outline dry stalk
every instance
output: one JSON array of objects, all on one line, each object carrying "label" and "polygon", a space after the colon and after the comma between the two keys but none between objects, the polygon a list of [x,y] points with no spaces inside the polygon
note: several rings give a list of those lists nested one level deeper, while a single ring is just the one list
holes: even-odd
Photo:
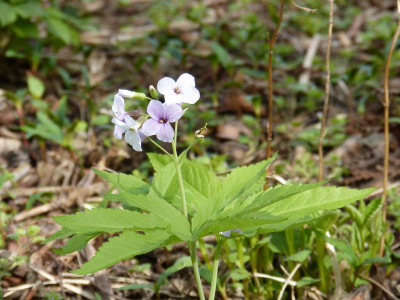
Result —
[{"label": "dry stalk", "polygon": [[[330,93],[330,60],[332,40],[333,26],[333,20],[334,0],[329,0],[329,8],[330,6],[329,15],[328,42],[327,46],[326,61],[326,72],[325,93],[325,97],[319,138],[318,152],[319,156],[319,181],[322,181],[324,177],[323,166],[323,143],[325,132],[325,127],[328,117],[328,113]],[[343,295],[341,284],[342,280],[340,271],[337,260],[336,253],[334,247],[330,243],[326,242],[325,246],[328,251],[332,264],[335,281],[335,286],[334,299],[340,299]],[[328,237],[330,236],[329,231],[325,232]]]},{"label": "dry stalk", "polygon": [[[268,37],[269,48],[268,63],[268,117],[267,140],[267,155],[266,159],[269,159],[271,156],[272,132],[273,122],[272,117],[273,119],[273,88],[272,65],[272,60],[273,50],[277,37],[278,32],[282,21],[283,15],[284,10],[285,0],[281,0],[278,22],[274,31],[271,38]],[[268,167],[266,171],[266,177],[268,177],[270,168]],[[265,189],[268,188],[267,184],[266,182]]]},{"label": "dry stalk", "polygon": [[[389,156],[389,109],[390,105],[389,92],[389,77],[390,65],[393,53],[400,33],[400,19],[399,17],[397,28],[393,37],[391,46],[388,55],[385,68],[384,87],[384,100],[382,104],[384,108],[384,136],[385,142],[384,165],[384,172],[383,191],[382,200],[383,204],[382,211],[382,218],[384,223],[386,220],[387,198],[388,186]],[[381,257],[383,256],[385,239],[382,235],[381,240],[379,253]],[[399,0],[398,5],[399,15],[400,13],[400,7]]]},{"label": "dry stalk", "polygon": [[325,133],[325,126],[328,116],[328,112],[330,93],[330,64],[331,46],[332,42],[333,20],[333,4],[334,0],[329,0],[330,8],[329,18],[328,41],[326,57],[326,71],[325,94],[325,98],[323,110],[323,115],[322,115],[320,132],[319,139],[318,151],[319,155],[319,181],[322,181],[324,176],[323,169],[323,141]]}]

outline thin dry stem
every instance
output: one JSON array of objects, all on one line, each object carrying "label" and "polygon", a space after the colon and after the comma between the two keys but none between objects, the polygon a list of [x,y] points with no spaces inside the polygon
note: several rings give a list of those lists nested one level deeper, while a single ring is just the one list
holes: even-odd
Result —
[{"label": "thin dry stem", "polygon": [[375,280],[374,279],[362,274],[359,274],[359,276],[369,281],[378,287],[389,296],[391,297],[389,298],[396,299],[394,300],[398,299],[393,293],[384,286]]},{"label": "thin dry stem", "polygon": [[[273,50],[277,37],[278,32],[282,21],[283,15],[284,10],[285,0],[281,0],[278,23],[274,31],[273,32],[272,37],[268,39],[269,44],[268,67],[268,117],[267,140],[267,155],[266,159],[269,159],[271,156],[272,132],[273,124],[273,88],[272,65],[272,60]],[[266,176],[268,176],[270,168],[268,167],[266,171]],[[269,188],[268,187],[266,182],[265,189]]]},{"label": "thin dry stem", "polygon": [[323,141],[325,133],[325,126],[328,116],[328,112],[330,93],[330,64],[331,46],[332,42],[333,22],[333,8],[334,0],[329,1],[330,6],[329,21],[328,37],[328,41],[326,57],[326,71],[325,94],[325,98],[323,110],[323,116],[322,116],[320,132],[319,139],[318,151],[319,155],[319,181],[322,181],[324,176],[323,169]]},{"label": "thin dry stem", "polygon": [[[395,33],[393,37],[391,47],[387,59],[385,68],[384,87],[384,100],[383,104],[384,108],[384,136],[385,142],[384,165],[384,170],[383,193],[382,199],[383,201],[382,214],[382,218],[385,223],[386,219],[387,198],[388,186],[388,182],[389,160],[389,109],[390,105],[389,92],[389,77],[390,65],[393,53],[400,33],[400,19],[399,17],[397,28]],[[385,240],[383,235],[381,241],[379,253],[382,258],[384,250],[384,244]]]},{"label": "thin dry stem", "polygon": [[281,300],[283,296],[283,294],[287,286],[301,265],[299,262],[294,268],[285,281],[283,286],[279,294],[278,299],[279,300]]},{"label": "thin dry stem", "polygon": [[294,6],[309,13],[314,13],[319,10],[317,9],[313,9],[302,6],[298,4],[294,1],[293,0],[291,1]]}]

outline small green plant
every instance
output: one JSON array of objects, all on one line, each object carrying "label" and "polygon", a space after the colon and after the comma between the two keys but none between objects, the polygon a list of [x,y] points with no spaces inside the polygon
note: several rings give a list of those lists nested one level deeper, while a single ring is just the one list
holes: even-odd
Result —
[{"label": "small green plant", "polygon": [[[34,76],[29,76],[27,80],[28,90],[32,105],[38,110],[35,121],[21,126],[21,129],[25,132],[28,139],[34,137],[39,139],[41,143],[49,140],[69,149],[74,151],[73,142],[76,132],[86,130],[87,126],[87,122],[80,120],[75,120],[71,122],[67,115],[67,96],[63,96],[59,101],[57,109],[51,109],[48,102],[44,101],[42,98],[45,92],[45,87],[42,81],[38,78]],[[22,107],[22,102],[27,93],[23,93],[22,95],[10,95],[16,105],[17,106]]]}]

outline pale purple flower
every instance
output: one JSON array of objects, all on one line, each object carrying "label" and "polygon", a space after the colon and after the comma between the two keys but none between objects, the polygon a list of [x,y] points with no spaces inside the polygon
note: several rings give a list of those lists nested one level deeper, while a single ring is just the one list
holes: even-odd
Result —
[{"label": "pale purple flower", "polygon": [[236,232],[242,234],[243,232],[239,229],[233,229],[235,230],[230,230],[222,232],[219,233],[224,236],[229,238],[230,237],[232,232]]},{"label": "pale purple flower", "polygon": [[124,104],[124,100],[121,96],[117,94],[114,98],[112,109],[115,116],[112,121],[115,125],[114,132],[114,136],[119,139],[122,139],[122,136],[125,132],[125,141],[132,146],[133,149],[137,151],[142,151],[141,146],[141,139],[138,132],[140,126],[140,122],[135,121],[125,110]]},{"label": "pale purple flower", "polygon": [[195,79],[191,74],[185,73],[180,76],[176,82],[171,77],[165,77],[158,81],[157,89],[160,93],[164,95],[165,101],[166,103],[170,104],[174,103],[179,104],[183,103],[193,104],[197,102],[200,97],[200,93],[195,87]]},{"label": "pale purple flower", "polygon": [[179,105],[175,104],[169,104],[154,100],[151,100],[147,108],[147,112],[148,112],[151,118],[145,121],[143,125],[141,130],[144,135],[149,136],[156,135],[159,140],[166,142],[171,143],[174,137],[174,131],[169,122],[175,122],[180,119],[183,113],[182,109]]}]

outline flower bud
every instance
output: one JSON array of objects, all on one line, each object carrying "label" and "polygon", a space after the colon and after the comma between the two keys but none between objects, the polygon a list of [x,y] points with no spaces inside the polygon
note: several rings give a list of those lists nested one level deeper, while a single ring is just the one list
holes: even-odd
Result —
[{"label": "flower bud", "polygon": [[158,99],[158,93],[154,86],[152,85],[150,85],[149,88],[149,92],[152,98],[157,99]]},{"label": "flower bud", "polygon": [[142,100],[146,100],[147,98],[147,96],[143,93],[138,93],[134,91],[125,90],[123,89],[119,89],[118,93],[121,97],[131,99]]}]

